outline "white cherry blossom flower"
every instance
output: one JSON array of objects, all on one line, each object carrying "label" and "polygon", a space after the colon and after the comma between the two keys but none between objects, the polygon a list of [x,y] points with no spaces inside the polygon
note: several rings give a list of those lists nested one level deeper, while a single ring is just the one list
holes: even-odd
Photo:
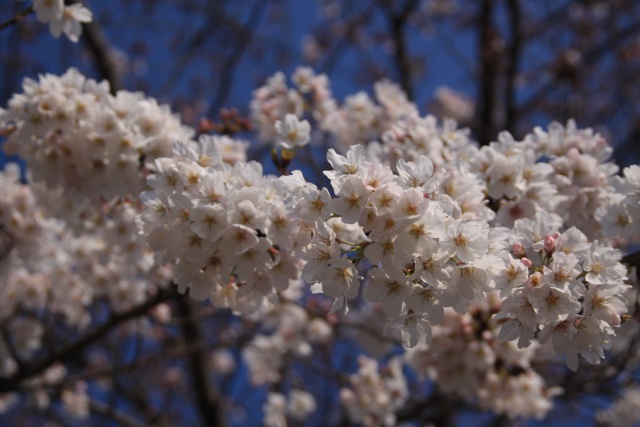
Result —
[{"label": "white cherry blossom flower", "polygon": [[306,145],[310,140],[310,125],[308,121],[304,120],[300,121],[296,115],[291,114],[287,114],[284,119],[284,121],[276,120],[275,127],[278,133],[278,145],[288,150],[292,150],[300,148]]},{"label": "white cherry blossom flower", "polygon": [[525,187],[525,182],[522,175],[523,169],[523,162],[522,157],[508,157],[496,152],[494,154],[491,166],[487,172],[487,177],[489,182],[488,187],[489,196],[498,199],[504,196],[511,198],[522,192]]},{"label": "white cherry blossom flower", "polygon": [[626,278],[626,268],[620,262],[621,254],[619,250],[608,247],[600,246],[596,240],[592,245],[588,255],[583,265],[584,272],[586,273],[585,280],[589,283],[597,285],[608,284],[612,285],[622,283]]},{"label": "white cherry blossom flower", "polygon": [[512,235],[510,240],[512,244],[517,242],[522,244],[527,255],[531,259],[535,259],[538,252],[544,250],[544,239],[546,235],[550,234],[552,235],[556,233],[558,228],[553,218],[546,211],[540,211],[535,214],[535,220],[524,218],[516,221],[514,226]]},{"label": "white cherry blossom flower", "polygon": [[362,277],[358,275],[355,265],[345,258],[339,258],[337,259],[332,259],[330,263],[318,277],[319,283],[314,284],[311,289],[313,293],[323,293],[331,298],[335,299],[331,309],[331,313],[340,310],[346,315],[348,311],[347,300],[355,298],[358,294]]},{"label": "white cherry blossom flower", "polygon": [[329,149],[327,153],[327,159],[333,169],[332,171],[325,171],[324,174],[330,179],[335,192],[339,193],[341,185],[340,178],[346,175],[355,175],[358,171],[360,165],[369,160],[368,155],[365,149],[362,145],[354,145],[349,148],[346,157],[336,153],[335,149]]},{"label": "white cherry blossom flower", "polygon": [[229,222],[227,214],[229,210],[218,204],[214,205],[204,205],[195,207],[190,210],[189,216],[191,223],[191,228],[200,238],[216,240],[221,236]]},{"label": "white cherry blossom flower", "polygon": [[444,307],[452,307],[457,303],[459,298],[454,294],[447,291],[436,288],[427,284],[413,284],[411,294],[408,298],[405,298],[406,303],[413,312],[426,314],[430,322],[435,325],[442,323],[444,319]]},{"label": "white cherry blossom flower", "polygon": [[432,193],[436,188],[436,180],[432,177],[434,170],[433,162],[426,156],[420,156],[420,157],[417,163],[411,162],[405,162],[404,159],[399,159],[396,165],[399,178],[406,188],[417,188],[426,193]]},{"label": "white cherry blossom flower", "polygon": [[64,9],[64,0],[34,0],[33,7],[37,19],[42,22],[48,22],[52,21],[56,19],[60,19]]},{"label": "white cherry blossom flower", "polygon": [[451,271],[456,264],[451,261],[451,257],[449,253],[438,250],[437,253],[422,255],[415,260],[415,269],[414,274],[410,277],[413,279],[419,278],[425,283],[440,289],[446,289],[451,278]]},{"label": "white cherry blossom flower", "polygon": [[332,200],[331,208],[334,212],[342,217],[342,221],[348,224],[353,224],[357,222],[361,214],[363,209],[367,204],[369,195],[365,186],[359,178],[354,176],[348,176],[345,180],[338,193],[338,198]]},{"label": "white cherry blossom flower", "polygon": [[506,296],[510,294],[513,289],[523,286],[529,275],[529,269],[518,259],[513,258],[511,254],[504,252],[502,258],[505,263],[506,267],[498,272],[498,273],[494,278],[496,285],[496,289],[501,290],[501,295]]},{"label": "white cherry blossom flower", "polygon": [[580,311],[581,305],[577,298],[554,287],[548,284],[533,288],[528,291],[528,299],[534,309],[537,318],[540,323],[556,322],[563,321],[568,318],[571,314],[575,314]]},{"label": "white cherry blossom flower", "polygon": [[576,285],[576,280],[578,276],[582,271],[582,268],[580,267],[578,258],[572,253],[566,254],[563,252],[555,252],[548,267],[544,266],[543,271],[546,282],[561,290],[565,290],[569,284]]},{"label": "white cherry blossom flower", "polygon": [[485,254],[488,248],[488,242],[487,237],[488,227],[479,222],[466,222],[462,220],[457,220],[450,224],[444,237],[440,241],[440,245],[443,251],[446,251],[455,256],[463,262],[467,263],[479,258]]},{"label": "white cherry blossom flower", "polygon": [[391,274],[394,274],[402,271],[402,265],[397,253],[396,250],[395,236],[389,234],[384,235],[378,235],[371,237],[372,241],[364,250],[364,254],[372,265],[380,265]]},{"label": "white cherry blossom flower", "polygon": [[627,286],[615,285],[601,285],[599,286],[591,286],[584,296],[584,316],[591,316],[615,326],[620,325],[620,317],[627,310],[627,306],[622,295]]},{"label": "white cherry blossom flower", "polygon": [[396,317],[400,315],[403,307],[403,301],[408,301],[412,290],[411,282],[401,273],[393,272],[389,272],[376,268],[368,272],[370,279],[364,291],[364,296],[370,301],[380,303],[385,312],[391,317]]},{"label": "white cherry blossom flower", "polygon": [[451,279],[448,284],[448,289],[469,300],[477,298],[483,299],[482,293],[492,291],[489,270],[494,261],[491,257],[483,257],[468,263],[461,263],[455,266],[451,273]]},{"label": "white cherry blossom flower", "polygon": [[221,254],[224,256],[232,254],[237,255],[242,253],[255,246],[260,241],[254,230],[241,224],[232,224],[226,228],[221,237],[220,245],[224,248],[228,248],[230,250],[226,250]]},{"label": "white cherry blossom flower", "polygon": [[303,390],[298,389],[290,390],[289,399],[287,406],[287,412],[294,420],[303,421],[309,417],[316,409],[317,405],[313,395]]},{"label": "white cherry blossom flower", "polygon": [[54,19],[50,21],[50,31],[54,37],[59,37],[63,32],[72,42],[77,42],[82,31],[81,23],[87,23],[92,21],[92,12],[81,4],[73,4],[65,7],[61,14]]},{"label": "white cherry blossom flower", "polygon": [[415,313],[407,313],[401,315],[394,320],[390,320],[385,324],[383,332],[386,336],[391,329],[399,328],[401,332],[403,344],[405,347],[412,348],[422,341],[428,343],[431,341],[431,327],[428,321],[423,314]]}]

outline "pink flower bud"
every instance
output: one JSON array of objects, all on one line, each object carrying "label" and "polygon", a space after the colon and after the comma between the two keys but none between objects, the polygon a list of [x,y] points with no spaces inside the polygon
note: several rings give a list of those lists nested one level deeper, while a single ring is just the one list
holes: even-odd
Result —
[{"label": "pink flower bud", "polygon": [[556,243],[556,239],[552,236],[547,234],[544,240],[544,248],[547,253],[552,253],[555,248]]},{"label": "pink flower bud", "polygon": [[513,245],[513,249],[512,250],[515,255],[519,257],[524,256],[525,254],[523,245],[520,243],[518,242]]},{"label": "pink flower bud", "polygon": [[565,154],[565,156],[570,160],[576,160],[578,159],[580,155],[580,150],[575,147],[571,147]]},{"label": "pink flower bud", "polygon": [[533,264],[528,258],[524,257],[519,260],[528,268],[530,268],[534,265]]}]

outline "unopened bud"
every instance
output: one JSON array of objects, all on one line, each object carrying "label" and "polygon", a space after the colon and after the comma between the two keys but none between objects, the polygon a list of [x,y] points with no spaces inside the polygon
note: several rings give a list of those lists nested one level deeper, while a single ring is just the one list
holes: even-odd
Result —
[{"label": "unopened bud", "polygon": [[576,147],[572,147],[566,152],[565,156],[570,160],[577,160],[580,156],[580,151]]},{"label": "unopened bud", "polygon": [[515,255],[519,257],[521,257],[525,255],[524,248],[523,246],[520,242],[516,242],[513,246],[512,250]]},{"label": "unopened bud", "polygon": [[154,307],[151,311],[152,316],[157,322],[162,323],[168,323],[171,319],[171,309],[169,305],[165,303],[161,303]]},{"label": "unopened bud", "polygon": [[524,257],[519,260],[528,268],[530,268],[534,265],[533,264],[528,258]]},{"label": "unopened bud", "polygon": [[556,239],[550,235],[546,235],[544,239],[544,248],[547,253],[551,253],[554,251],[556,244]]}]

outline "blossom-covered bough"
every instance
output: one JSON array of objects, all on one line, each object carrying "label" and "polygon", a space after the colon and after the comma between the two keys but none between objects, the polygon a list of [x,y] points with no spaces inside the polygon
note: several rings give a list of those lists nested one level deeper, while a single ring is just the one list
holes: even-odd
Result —
[{"label": "blossom-covered bough", "polygon": [[[246,160],[247,142],[225,135],[196,135],[167,109],[141,94],[121,91],[111,96],[108,85],[88,79],[75,70],[24,81],[24,92],[14,96],[0,115],[5,151],[17,153],[27,162],[27,185],[21,183],[20,172],[9,168],[0,177],[0,272],[1,294],[0,388],[6,405],[30,394],[44,401],[59,395],[71,414],[87,416],[87,390],[82,380],[66,383],[60,348],[47,348],[47,317],[59,316],[70,330],[89,330],[98,319],[103,325],[153,309],[159,328],[172,317],[159,303],[177,298],[184,314],[193,304],[177,296],[169,282],[196,301],[208,300],[218,313],[227,309],[254,325],[241,353],[254,383],[272,385],[265,407],[265,422],[276,427],[306,420],[318,407],[313,387],[287,381],[296,371],[291,361],[313,364],[335,352],[360,353],[357,372],[335,376],[347,417],[367,425],[391,425],[410,416],[420,406],[410,392],[411,383],[429,378],[444,394],[508,417],[545,417],[562,388],[546,383],[547,368],[561,358],[572,371],[607,362],[607,353],[636,328],[631,318],[636,295],[634,265],[621,263],[623,252],[640,238],[640,166],[619,170],[609,160],[612,150],[600,135],[569,122],[536,129],[519,141],[504,132],[491,145],[480,147],[452,121],[422,115],[395,85],[384,81],[375,85],[375,100],[360,92],[341,103],[333,98],[327,77],[302,67],[295,72],[291,89],[279,73],[256,91],[250,108],[259,143],[271,144],[273,163],[282,176],[265,175],[261,163]],[[298,153],[328,141],[333,145],[327,151],[329,189],[306,179],[314,170],[296,162]],[[235,358],[218,350],[212,372],[227,376]],[[357,338],[350,347],[331,347],[347,336]],[[98,306],[112,313],[105,321]]]}]

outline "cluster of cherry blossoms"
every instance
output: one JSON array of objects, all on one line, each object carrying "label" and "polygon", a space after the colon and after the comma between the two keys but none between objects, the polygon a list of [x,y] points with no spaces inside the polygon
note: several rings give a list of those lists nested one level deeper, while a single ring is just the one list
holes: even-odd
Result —
[{"label": "cluster of cherry blossoms", "polygon": [[598,411],[597,415],[597,419],[600,424],[606,427],[631,427],[636,425],[640,419],[640,390],[636,385],[623,390],[622,396],[610,407],[605,410]]},{"label": "cluster of cherry blossoms", "polygon": [[[513,228],[516,221],[543,215],[553,224],[540,238],[579,241],[583,249],[574,256],[581,257],[570,280],[582,280],[584,287],[574,297],[582,302],[587,291],[600,302],[603,291],[611,296],[604,304],[609,312],[604,323],[615,326],[626,309],[625,288],[626,270],[619,262],[621,254],[610,247],[611,243],[635,241],[640,231],[634,217],[640,208],[640,170],[636,165],[625,169],[622,177],[615,176],[618,166],[608,161],[613,151],[603,138],[589,129],[579,130],[571,120],[566,127],[552,123],[547,131],[537,128],[520,142],[507,133],[500,134],[498,142],[478,149],[467,133],[448,120],[440,127],[432,116],[420,117],[415,108],[394,85],[386,83],[376,86],[377,107],[365,94],[357,112],[375,118],[364,127],[370,134],[351,135],[351,141],[367,141],[366,149],[352,147],[345,158],[330,152],[328,159],[335,170],[328,172],[336,198],[330,201],[331,213],[340,217],[343,222],[360,226],[368,238],[363,242],[352,242],[353,264],[345,264],[334,242],[321,248],[326,264],[314,268],[318,272],[329,266],[341,275],[341,282],[322,280],[319,273],[304,278],[321,283],[313,288],[337,299],[335,308],[358,294],[359,277],[353,265],[365,258],[376,268],[367,272],[371,279],[363,295],[373,301],[380,302],[387,313],[399,314],[403,306],[409,315],[415,344],[416,329],[428,334],[424,318],[415,319],[416,308],[409,303],[411,290],[406,284],[417,277],[424,265],[439,262],[436,272],[443,271],[439,277],[423,277],[423,282],[444,291],[444,302],[431,304],[449,306],[482,298],[483,292],[500,289],[504,298],[516,288],[505,277],[513,274],[514,265],[525,280],[532,274],[549,267],[553,257],[550,251],[544,261],[547,265],[534,265],[521,254],[524,261],[515,263],[511,246],[517,243]],[[341,107],[331,97],[326,78],[300,68],[292,78],[298,90],[287,90],[281,74],[275,76],[256,92],[253,111],[265,129],[269,124],[268,110],[282,113],[287,101],[309,93],[311,103],[291,103],[308,107],[287,110],[303,116],[307,113],[325,129],[341,129],[342,118],[347,117],[352,129],[359,129],[358,120],[351,115],[353,99],[349,97]],[[595,283],[584,278],[594,262],[606,279]],[[416,182],[430,182],[430,188],[423,188],[424,201],[408,181],[410,173]],[[421,216],[421,221],[411,221],[403,209],[416,207]],[[591,317],[581,306],[570,310],[581,319]],[[316,263],[318,248],[312,247],[305,259]],[[560,258],[571,255],[565,245],[553,268],[559,269]],[[389,191],[391,178],[406,193]],[[396,164],[397,176],[379,164]],[[544,250],[529,248],[538,261]],[[313,245],[322,245],[323,235],[319,232]],[[411,191],[415,192],[413,202],[406,204]],[[531,334],[543,329],[539,321]],[[389,218],[384,227],[380,225],[385,215]],[[573,368],[578,360],[570,357]],[[425,215],[433,219],[425,223]],[[280,106],[272,110],[263,107]]]},{"label": "cluster of cherry blossoms", "polygon": [[620,251],[597,241],[588,244],[587,237],[574,226],[560,233],[548,214],[539,211],[533,220],[526,218],[517,220],[510,239],[513,246],[511,259],[502,293],[506,297],[496,318],[504,321],[500,334],[501,338],[510,340],[517,339],[519,347],[526,347],[535,337],[543,343],[550,339],[554,350],[567,356],[567,365],[575,371],[578,366],[578,354],[595,365],[604,357],[603,349],[609,348],[615,327],[620,325],[621,317],[627,310],[627,301],[624,294],[629,287],[625,282],[627,270],[620,262]]},{"label": "cluster of cherry blossoms", "polygon": [[276,292],[287,290],[290,280],[298,280],[302,264],[293,252],[298,227],[284,204],[284,193],[275,176],[264,176],[260,163],[239,161],[232,165],[223,160],[223,138],[203,136],[198,142],[176,143],[173,158],[160,158],[155,161],[156,173],[149,175],[147,181],[153,191],[142,193],[141,198],[146,208],[139,221],[140,229],[160,263],[175,262],[174,279],[182,291],[188,289],[191,296],[200,300],[210,298],[217,307],[228,307],[240,312],[250,313],[268,303],[278,302]]},{"label": "cluster of cherry blossoms", "polygon": [[[347,309],[348,300],[358,297],[361,280],[356,265],[365,260],[371,267],[368,272],[368,283],[363,295],[369,300],[380,304],[391,319],[387,327],[401,327],[407,345],[415,346],[421,336],[430,336],[430,324],[442,322],[444,307],[458,305],[462,308],[470,300],[488,288],[488,275],[484,273],[485,283],[463,273],[465,266],[470,267],[477,260],[479,277],[480,259],[488,253],[488,227],[483,227],[480,223],[456,221],[437,201],[430,200],[424,195],[434,191],[433,166],[424,155],[418,163],[398,161],[398,176],[387,166],[369,160],[363,146],[353,146],[344,158],[330,149],[328,159],[334,169],[325,173],[331,180],[336,197],[330,200],[327,191],[325,201],[318,189],[310,192],[298,191],[293,210],[301,213],[306,206],[316,206],[316,221],[329,218],[331,214],[340,216],[341,223],[360,227],[360,240],[350,241],[337,237],[331,228],[323,230],[320,226],[314,239],[301,251],[306,263],[303,272],[305,280],[316,283],[312,288],[312,292],[321,292],[335,299],[332,310]],[[460,264],[451,270],[447,264],[455,254],[460,260]]]},{"label": "cluster of cherry blossoms", "polygon": [[0,120],[8,137],[3,146],[4,152],[17,154],[29,164],[32,182],[44,182],[49,189],[62,188],[64,195],[72,198],[75,206],[79,201],[94,200],[107,201],[114,197],[134,197],[145,188],[145,167],[152,167],[154,158],[170,154],[174,141],[190,139],[195,131],[182,125],[178,117],[172,114],[168,106],[158,104],[156,100],[136,92],[120,91],[114,96],[109,93],[109,84],[86,78],[75,69],[69,69],[63,76],[44,74],[37,81],[27,78],[23,81],[23,93],[13,95],[6,110],[0,110]]},{"label": "cluster of cherry blossoms", "polygon": [[[288,89],[280,73],[256,91],[251,107],[260,138],[273,144],[276,167],[284,176],[264,175],[261,163],[246,160],[247,143],[227,136],[194,135],[168,108],[136,92],[109,93],[109,85],[87,79],[72,69],[61,77],[46,75],[24,82],[24,93],[13,96],[7,110],[0,110],[0,129],[8,137],[3,147],[28,161],[30,186],[21,185],[16,170],[0,175],[0,233],[12,247],[0,260],[1,304],[13,340],[0,342],[0,374],[11,375],[17,368],[16,355],[27,357],[42,348],[43,327],[35,316],[10,316],[23,311],[61,313],[69,325],[82,329],[91,321],[91,304],[105,299],[116,313],[142,301],[160,284],[173,281],[181,292],[261,322],[263,326],[241,351],[254,384],[280,385],[288,358],[305,359],[336,337],[332,322],[372,315],[392,341],[399,335],[407,352],[380,371],[377,361],[362,356],[358,373],[351,376],[339,396],[351,420],[368,425],[395,425],[397,411],[407,402],[409,393],[403,363],[421,377],[435,381],[442,391],[509,417],[544,417],[558,389],[547,387],[531,363],[542,350],[566,357],[567,366],[576,371],[580,358],[597,365],[615,344],[616,332],[629,310],[632,275],[621,262],[621,247],[640,237],[640,166],[631,166],[618,175],[607,142],[593,131],[552,123],[546,131],[538,128],[518,142],[506,132],[488,146],[478,147],[454,121],[423,117],[397,86],[384,82],[375,85],[375,101],[363,92],[347,98],[343,106],[333,99],[327,78],[301,67],[293,76],[296,89]],[[270,393],[264,408],[266,425],[279,426],[306,420],[317,404],[302,387],[290,387],[288,393]],[[327,152],[329,189],[307,181],[302,170],[285,173],[303,147],[325,134],[335,143]],[[65,390],[70,406],[84,414],[83,387]],[[330,298],[328,318],[308,309],[321,294]]]},{"label": "cluster of cherry blossoms", "polygon": [[359,366],[358,372],[349,376],[349,387],[340,389],[340,399],[343,406],[348,412],[350,418],[353,422],[360,423],[365,426],[393,426],[397,425],[396,411],[404,406],[409,397],[409,393],[405,377],[402,371],[402,360],[397,357],[391,360],[385,370],[381,370],[376,360],[362,355],[358,360]]},{"label": "cluster of cherry blossoms", "polygon": [[[130,242],[136,231],[125,227],[133,227],[132,209],[124,204],[106,221],[100,233],[75,235],[62,220],[47,217],[48,211],[41,205],[34,187],[20,183],[20,171],[16,165],[9,165],[0,175],[0,234],[3,251],[0,262],[0,319],[5,334],[0,341],[0,376],[7,378],[18,374],[24,363],[39,355],[50,340],[47,330],[51,318],[57,318],[57,325],[72,330],[85,330],[94,319],[92,309],[97,301],[106,301],[114,312],[119,312],[143,301],[156,282],[165,285],[168,278],[153,268],[153,259],[141,242]],[[54,365],[29,381],[28,387],[39,408],[47,408],[50,401],[48,387],[61,383],[65,375],[65,367]],[[63,404],[72,408],[82,404],[84,398],[84,412],[70,411],[79,415],[86,414],[86,395],[81,387],[76,391],[75,382],[71,382],[62,391]],[[6,409],[18,400],[18,394],[6,394],[1,396]]]},{"label": "cluster of cherry blossoms", "polygon": [[434,329],[434,334],[430,343],[410,349],[405,353],[405,362],[422,378],[428,378],[438,383],[444,393],[459,397],[469,402],[477,402],[483,409],[506,415],[510,418],[525,417],[543,418],[552,407],[551,398],[560,392],[559,388],[546,388],[543,378],[532,368],[531,363],[539,347],[536,343],[524,349],[518,347],[511,341],[503,341],[498,338],[501,324],[491,317],[498,311],[500,304],[500,297],[495,293],[488,298],[488,303],[473,304],[468,313],[460,314],[450,309],[446,310],[444,322]]},{"label": "cluster of cherry blossoms", "polygon": [[294,425],[305,421],[316,410],[316,402],[313,395],[303,390],[294,389],[290,391],[288,396],[277,392],[272,392],[268,394],[266,403],[263,408],[264,412],[264,418],[263,425],[266,427],[285,427],[289,426],[288,420]]},{"label": "cluster of cherry blossoms", "polygon": [[[314,352],[314,346],[329,344],[334,335],[332,327],[322,316],[311,316],[307,310],[294,302],[300,298],[302,282],[294,282],[292,287],[282,294],[287,300],[266,309],[260,319],[262,323],[260,330],[243,350],[242,356],[249,369],[252,383],[257,384],[277,384],[283,381],[283,373],[292,365],[287,361],[297,359],[308,359]],[[298,296],[295,300],[290,299],[292,295]]]},{"label": "cluster of cherry blossoms", "polygon": [[[567,363],[575,371],[579,354],[592,363],[598,363],[626,309],[626,270],[619,261],[622,254],[610,246],[611,229],[597,222],[596,215],[621,197],[637,197],[633,168],[617,183],[624,196],[614,196],[609,181],[618,168],[607,160],[612,151],[598,134],[553,124],[548,133],[538,129],[520,143],[504,133],[495,144],[479,149],[450,121],[440,128],[432,117],[418,118],[416,109],[389,83],[375,90],[384,106],[401,106],[403,117],[390,118],[379,130],[382,142],[351,146],[344,157],[331,148],[326,157],[333,169],[324,173],[331,181],[332,192],[306,181],[299,170],[280,178],[264,177],[258,163],[225,164],[209,139],[196,146],[178,145],[173,157],[156,160],[157,174],[148,178],[155,192],[142,194],[148,208],[143,217],[143,231],[161,262],[176,261],[175,281],[198,299],[212,298],[214,304],[252,312],[265,301],[276,302],[276,295],[301,273],[314,293],[323,293],[334,300],[332,310],[347,313],[349,302],[359,296],[381,305],[388,318],[385,330],[400,329],[406,346],[430,340],[432,326],[442,323],[446,306],[464,314],[472,301],[484,302],[489,294],[498,290],[505,302],[498,316],[504,323],[500,337],[519,340],[519,347],[527,347],[536,336],[543,342],[550,338],[557,353],[567,355]],[[310,95],[315,106],[318,93],[329,94],[325,80],[301,68],[294,76],[299,91],[286,91],[281,74],[257,91],[253,107],[264,127],[261,133],[289,149],[306,143],[310,136],[309,123],[285,112],[303,113],[300,93]],[[430,141],[438,141],[437,170],[419,144],[407,151],[381,149],[391,140],[417,143],[407,126],[428,137],[422,141],[428,155]],[[393,170],[388,161],[406,152],[412,160],[398,159]],[[313,117],[332,121],[319,113]]]},{"label": "cluster of cherry blossoms", "polygon": [[64,0],[34,0],[33,5],[33,9],[38,20],[44,23],[48,23],[51,34],[57,38],[63,33],[73,42],[77,42],[82,32],[81,24],[91,22],[92,20],[92,15],[91,11],[79,3],[74,3],[66,6]]},{"label": "cluster of cherry blossoms", "polygon": [[299,67],[291,77],[295,88],[288,88],[283,73],[276,73],[254,92],[254,97],[251,103],[252,120],[262,141],[273,143],[279,141],[276,123],[284,120],[288,114],[309,120],[317,125],[317,129],[312,129],[311,142],[315,142],[325,133],[330,135],[337,150],[344,153],[351,145],[364,144],[381,159],[393,165],[401,158],[407,161],[417,161],[421,155],[426,155],[437,167],[453,159],[456,148],[466,148],[469,142],[469,130],[458,128],[454,120],[446,119],[441,127],[433,116],[421,117],[415,104],[411,103],[399,87],[387,81],[378,82],[374,85],[375,101],[364,91],[347,97],[342,105],[333,97],[328,77],[324,74],[316,75],[310,67]]}]

